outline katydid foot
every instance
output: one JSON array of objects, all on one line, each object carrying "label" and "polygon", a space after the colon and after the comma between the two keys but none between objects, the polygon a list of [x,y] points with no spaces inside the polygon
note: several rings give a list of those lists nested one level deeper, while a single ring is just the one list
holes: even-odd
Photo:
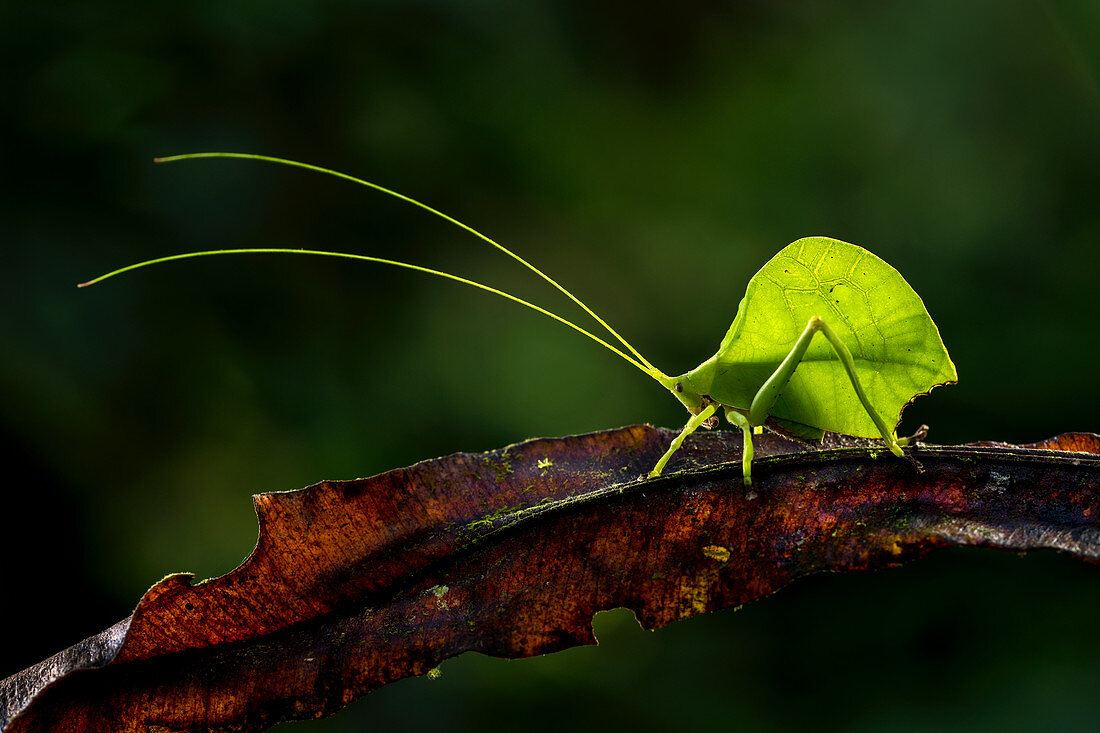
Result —
[{"label": "katydid foot", "polygon": [[926,438],[930,428],[927,424],[922,424],[912,435],[897,439],[897,442],[903,447],[923,441]]}]

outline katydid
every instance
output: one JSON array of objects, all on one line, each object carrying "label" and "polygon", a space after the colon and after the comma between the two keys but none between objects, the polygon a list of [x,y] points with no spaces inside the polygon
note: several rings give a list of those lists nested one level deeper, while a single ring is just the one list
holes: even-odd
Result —
[{"label": "katydid", "polygon": [[155,159],[158,163],[200,158],[237,158],[263,161],[306,169],[348,180],[410,203],[465,230],[519,262],[568,297],[598,323],[622,348],[561,316],[501,290],[453,274],[394,260],[341,252],[271,248],[214,250],[172,255],[129,265],[84,283],[81,287],[151,264],[216,254],[269,253],[333,256],[390,265],[453,280],[503,297],[558,321],[608,349],[670,391],[689,411],[690,419],[648,475],[656,478],[689,435],[700,427],[715,428],[720,410],[743,434],[742,470],[745,486],[750,486],[754,432],[767,428],[808,440],[820,440],[826,431],[866,438],[881,438],[892,453],[900,457],[907,439],[897,437],[896,430],[903,408],[916,397],[958,378],[939,333],[920,298],[893,267],[859,246],[824,237],[801,238],[782,249],[751,278],[732,324],[715,354],[694,369],[673,377],[659,370],[599,316],[563,286],[518,255],[473,228],[413,198],[347,174],[291,160],[241,153],[196,153]]}]

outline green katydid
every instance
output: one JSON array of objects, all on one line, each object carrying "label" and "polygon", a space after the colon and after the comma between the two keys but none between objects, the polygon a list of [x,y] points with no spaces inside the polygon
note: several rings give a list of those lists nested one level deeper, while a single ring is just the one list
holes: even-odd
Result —
[{"label": "green katydid", "polygon": [[893,267],[859,246],[823,237],[801,238],[781,250],[752,277],[733,322],[714,356],[682,375],[670,376],[657,369],[614,329],[563,286],[518,255],[473,228],[417,200],[381,186],[337,171],[281,158],[239,153],[199,153],[158,158],[157,163],[200,158],[236,158],[264,161],[306,169],[348,180],[410,203],[464,229],[522,264],[571,299],[615,339],[622,349],[573,322],[532,303],[492,287],[456,275],[408,263],[357,254],[310,250],[263,248],[200,251],[157,258],[124,267],[83,283],[81,287],[151,264],[217,254],[260,253],[305,254],[340,257],[395,266],[453,280],[506,298],[566,325],[613,352],[670,391],[688,409],[691,418],[649,474],[657,477],[687,437],[700,427],[715,427],[720,409],[744,434],[742,465],[745,486],[750,486],[754,431],[769,428],[805,439],[821,439],[825,431],[867,438],[881,438],[892,453],[901,457],[906,440],[895,435],[901,412],[910,401],[938,386],[955,382],[958,376],[936,328],[919,296]]}]

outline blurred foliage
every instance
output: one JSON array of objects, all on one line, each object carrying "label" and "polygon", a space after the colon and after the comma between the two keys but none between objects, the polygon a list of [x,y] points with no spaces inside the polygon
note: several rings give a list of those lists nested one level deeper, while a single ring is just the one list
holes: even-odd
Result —
[{"label": "blurred foliage", "polygon": [[[74,283],[139,258],[220,246],[324,247],[407,259],[488,281],[566,312],[566,304],[492,250],[421,212],[337,181],[258,164],[221,161],[152,166],[153,155],[220,149],[280,155],[336,167],[421,198],[504,242],[563,280],[665,371],[687,369],[714,352],[752,273],[787,241],[815,233],[863,244],[897,267],[927,303],[963,380],[915,404],[902,427],[931,423],[933,441],[1034,440],[1068,430],[1100,430],[1094,295],[1100,258],[1100,6],[1088,0],[950,3],[689,2],[671,6],[597,2],[204,0],[180,4],[51,1],[0,5],[0,186],[0,344],[0,418],[9,475],[4,539],[5,621],[24,630],[4,651],[2,676],[125,616],[145,588],[170,570],[221,575],[248,554],[256,535],[247,490],[278,490],[376,472],[446,453],[641,422],[679,426],[683,411],[638,373],[559,326],[471,291],[411,275],[335,261],[244,258],[177,263],[79,292]],[[1052,557],[988,557],[968,551],[883,576],[817,579],[747,609],[640,636],[616,625],[605,648],[509,664],[470,657],[446,664],[442,681],[410,680],[371,696],[331,722],[295,724],[304,730],[354,730],[379,724],[398,730],[581,726],[666,730],[685,720],[767,728],[896,729],[1084,727],[1081,691],[1100,684],[1100,655],[1088,612],[1097,603],[1097,570]],[[816,711],[798,718],[792,697]]]}]

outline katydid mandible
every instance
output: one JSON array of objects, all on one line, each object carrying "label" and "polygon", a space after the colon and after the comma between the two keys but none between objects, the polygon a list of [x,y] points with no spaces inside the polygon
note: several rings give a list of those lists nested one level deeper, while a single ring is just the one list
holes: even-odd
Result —
[{"label": "katydid mandible", "polygon": [[906,440],[895,435],[903,408],[916,397],[957,380],[955,368],[921,299],[893,267],[860,246],[824,237],[801,238],[782,249],[752,277],[732,323],[715,354],[694,369],[673,377],[659,370],[599,316],[563,286],[518,255],[473,228],[417,200],[381,186],[337,171],[286,159],[239,153],[196,153],[155,159],[158,163],[201,158],[232,158],[257,160],[311,170],[354,182],[417,206],[465,230],[519,262],[567,296],[599,324],[622,348],[561,316],[501,290],[453,274],[403,262],[364,255],[314,250],[267,248],[215,250],[172,255],[129,265],[79,285],[87,286],[122,273],[161,262],[219,254],[268,253],[333,256],[384,264],[449,279],[503,297],[558,321],[607,348],[657,382],[683,404],[692,416],[648,475],[658,477],[685,439],[700,427],[714,428],[720,411],[743,432],[742,471],[746,487],[751,486],[752,434],[765,427],[808,440],[820,440],[826,431],[866,438],[881,438],[892,453],[901,457]]}]

